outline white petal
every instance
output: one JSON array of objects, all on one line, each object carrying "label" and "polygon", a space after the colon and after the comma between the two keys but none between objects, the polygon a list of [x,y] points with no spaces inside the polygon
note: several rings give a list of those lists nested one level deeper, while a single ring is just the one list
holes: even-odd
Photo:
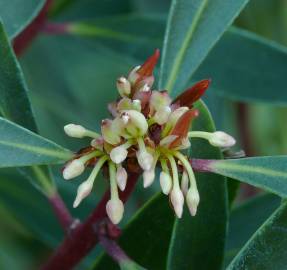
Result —
[{"label": "white petal", "polygon": [[144,171],[143,176],[143,180],[144,180],[143,184],[144,188],[146,188],[150,186],[154,181],[155,177],[155,173],[154,169],[150,169],[152,170]]},{"label": "white petal", "polygon": [[113,148],[111,152],[110,153],[110,157],[113,162],[117,164],[120,164],[121,163],[126,159],[128,152],[125,148],[126,147],[120,146],[116,146],[118,147]]},{"label": "white petal", "polygon": [[196,215],[197,209],[200,199],[199,194],[197,189],[191,188],[190,188],[187,193],[186,198],[187,205],[189,209],[191,215],[194,216]]},{"label": "white petal", "polygon": [[171,202],[173,206],[175,212],[178,218],[180,218],[182,217],[184,201],[184,197],[180,189],[178,188],[173,188],[170,195]]},{"label": "white petal", "polygon": [[143,170],[148,171],[152,168],[153,160],[153,156],[149,153],[146,151],[137,151],[137,159],[139,164]]},{"label": "white petal", "polygon": [[124,210],[124,206],[121,200],[117,199],[112,199],[108,201],[106,205],[106,211],[109,218],[112,222],[114,224],[118,224],[121,220],[123,216]]},{"label": "white petal", "polygon": [[74,209],[75,208],[78,207],[78,206],[84,198],[88,196],[91,192],[93,187],[93,182],[91,181],[85,181],[78,187],[77,194],[76,198],[73,204]]},{"label": "white petal", "polygon": [[67,164],[68,165],[64,168],[63,173],[63,178],[67,180],[74,178],[82,174],[85,169],[84,163],[80,160],[78,159],[76,159]]},{"label": "white petal", "polygon": [[127,178],[128,176],[126,171],[125,168],[121,167],[117,169],[116,177],[118,186],[122,192],[123,190],[124,192],[125,186],[126,188]]},{"label": "white petal", "polygon": [[167,173],[163,171],[160,174],[160,185],[163,193],[167,195],[169,194],[172,187],[172,181],[171,176]]}]

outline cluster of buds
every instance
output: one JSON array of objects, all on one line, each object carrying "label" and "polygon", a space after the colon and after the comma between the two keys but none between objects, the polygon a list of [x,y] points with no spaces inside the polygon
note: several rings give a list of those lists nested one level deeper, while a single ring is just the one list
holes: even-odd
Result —
[{"label": "cluster of buds", "polygon": [[210,81],[206,80],[201,81],[186,91],[173,101],[167,91],[152,90],[154,80],[153,71],[159,57],[159,51],[157,50],[142,66],[138,66],[131,70],[127,77],[121,77],[117,80],[116,85],[120,96],[118,100],[107,106],[113,118],[103,120],[101,126],[101,134],[88,130],[81,126],[73,124],[66,125],[64,129],[67,135],[78,138],[91,137],[91,145],[77,153],[73,159],[67,163],[63,171],[63,177],[67,180],[81,175],[87,166],[93,166],[91,174],[78,188],[77,195],[74,203],[74,207],[78,206],[83,199],[89,195],[92,190],[94,181],[102,166],[108,166],[110,186],[110,199],[107,203],[106,208],[107,215],[114,224],[119,223],[123,216],[124,206],[118,195],[118,188],[124,192],[128,179],[129,164],[133,164],[143,175],[143,187],[148,187],[154,183],[156,166],[160,168],[159,182],[163,193],[169,196],[172,207],[179,219],[182,215],[185,200],[192,217],[196,214],[200,198],[194,174],[188,158],[183,152],[190,147],[189,138],[196,137],[208,140],[211,145],[218,147],[232,147],[236,141],[226,133],[219,131],[212,133],[201,131],[189,131],[192,122],[199,114],[198,110],[193,108],[193,104],[201,97],[209,85]]}]

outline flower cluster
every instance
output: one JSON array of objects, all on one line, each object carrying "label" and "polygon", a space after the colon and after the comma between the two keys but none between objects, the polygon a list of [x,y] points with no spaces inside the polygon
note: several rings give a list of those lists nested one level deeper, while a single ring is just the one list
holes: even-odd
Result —
[{"label": "flower cluster", "polygon": [[201,81],[172,101],[167,91],[152,90],[154,80],[153,71],[159,56],[159,51],[157,50],[142,66],[138,66],[131,70],[127,77],[120,77],[116,83],[120,98],[108,106],[112,119],[103,120],[101,126],[101,135],[79,125],[69,124],[63,128],[68,136],[79,138],[92,137],[91,145],[76,154],[73,160],[68,162],[63,171],[63,177],[68,180],[82,174],[86,166],[91,165],[93,169],[88,179],[79,186],[74,204],[76,208],[83,199],[89,195],[92,190],[94,181],[100,170],[104,165],[108,167],[110,183],[110,198],[106,206],[107,215],[114,224],[119,223],[123,216],[124,206],[118,195],[118,189],[125,190],[128,178],[128,161],[133,160],[137,167],[143,174],[143,187],[148,187],[154,182],[156,166],[160,168],[159,182],[163,193],[168,195],[176,215],[181,218],[185,200],[192,217],[196,214],[200,198],[198,191],[194,174],[188,158],[184,155],[184,150],[190,147],[189,137],[195,137],[207,139],[211,145],[219,147],[229,147],[235,144],[235,139],[223,132],[219,131],[212,133],[201,131],[189,131],[192,120],[198,116],[199,112],[193,108],[193,103],[198,100],[209,86],[210,80]]}]

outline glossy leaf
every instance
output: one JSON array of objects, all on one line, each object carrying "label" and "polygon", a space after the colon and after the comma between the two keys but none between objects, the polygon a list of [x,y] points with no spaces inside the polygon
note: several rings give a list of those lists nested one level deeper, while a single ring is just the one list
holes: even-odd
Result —
[{"label": "glossy leaf", "polygon": [[2,0],[0,3],[0,17],[2,18],[4,25],[9,37],[12,38],[21,32],[36,16],[43,6],[46,0],[25,0],[24,4],[22,0]]},{"label": "glossy leaf", "polygon": [[[167,269],[177,270],[178,269],[221,269],[224,251],[227,213],[227,204],[226,185],[225,178],[207,174],[202,174],[198,173],[196,176],[201,200],[196,217],[192,217],[186,208],[182,219],[176,219],[173,230],[172,240],[170,244]],[[207,157],[222,158],[218,150],[209,146],[205,141],[192,141],[192,146],[191,157]],[[199,117],[193,121],[193,130],[205,130],[210,131],[215,130],[211,119],[207,110],[201,102],[197,106],[200,111]],[[202,254],[208,258],[208,260],[202,260]]]},{"label": "glossy leaf", "polygon": [[235,255],[236,255],[249,239],[256,231],[275,210],[279,207],[281,200],[278,196],[271,194],[260,194],[255,197],[248,200],[235,207],[230,214],[230,220],[226,245],[225,263],[229,263]]},{"label": "glossy leaf", "polygon": [[62,163],[72,157],[72,153],[69,151],[50,141],[6,119],[0,118],[0,167],[15,167],[36,165],[45,164]]},{"label": "glossy leaf", "polygon": [[[194,75],[193,81],[201,79],[207,76],[212,78],[211,90],[217,94],[233,100],[248,102],[264,102],[278,105],[287,103],[287,92],[285,91],[287,82],[285,74],[287,73],[287,51],[286,47],[280,45],[260,37],[253,33],[236,28],[232,28],[224,34],[221,40],[217,43],[203,63]],[[276,89],[276,94],[273,93]]]},{"label": "glossy leaf", "polygon": [[256,232],[238,254],[227,268],[228,270],[255,269],[269,270],[273,269],[280,270],[286,269],[287,259],[287,252],[286,248],[287,244],[287,204],[285,201],[260,228]]},{"label": "glossy leaf", "polygon": [[205,0],[197,0],[193,1],[187,0],[172,1],[165,37],[163,54],[161,66],[161,74],[159,84],[160,88],[170,90],[177,89],[181,92],[192,75],[224,32],[230,25],[248,1],[249,0],[215,0],[211,1]]},{"label": "glossy leaf", "polygon": [[237,159],[225,160],[217,160],[208,162],[207,169],[208,170],[218,174],[226,176],[255,186],[266,190],[276,194],[283,197],[287,197],[287,169],[286,164],[287,160],[287,156],[268,156],[266,157],[258,157]]}]

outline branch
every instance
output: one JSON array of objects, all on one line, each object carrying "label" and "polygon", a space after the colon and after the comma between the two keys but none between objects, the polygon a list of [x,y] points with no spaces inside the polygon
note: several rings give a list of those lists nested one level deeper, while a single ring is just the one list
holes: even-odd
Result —
[{"label": "branch", "polygon": [[69,231],[70,228],[74,220],[71,215],[69,211],[61,197],[58,193],[57,190],[53,195],[48,197],[48,199],[50,203],[53,208],[54,212],[60,223],[65,232]]},{"label": "branch", "polygon": [[[98,242],[97,233],[94,228],[96,224],[102,221],[106,216],[106,209],[105,211],[106,204],[110,197],[110,193],[108,190],[104,195],[102,199],[99,203],[94,211],[88,218],[85,222],[79,225],[73,230],[67,236],[46,264],[41,268],[44,270],[53,270],[58,269],[65,270],[69,270],[76,266],[92,249]],[[123,202],[126,202],[133,190],[137,181],[139,174],[137,173],[130,173],[127,183],[127,186],[124,192],[120,192],[120,197]]]}]

